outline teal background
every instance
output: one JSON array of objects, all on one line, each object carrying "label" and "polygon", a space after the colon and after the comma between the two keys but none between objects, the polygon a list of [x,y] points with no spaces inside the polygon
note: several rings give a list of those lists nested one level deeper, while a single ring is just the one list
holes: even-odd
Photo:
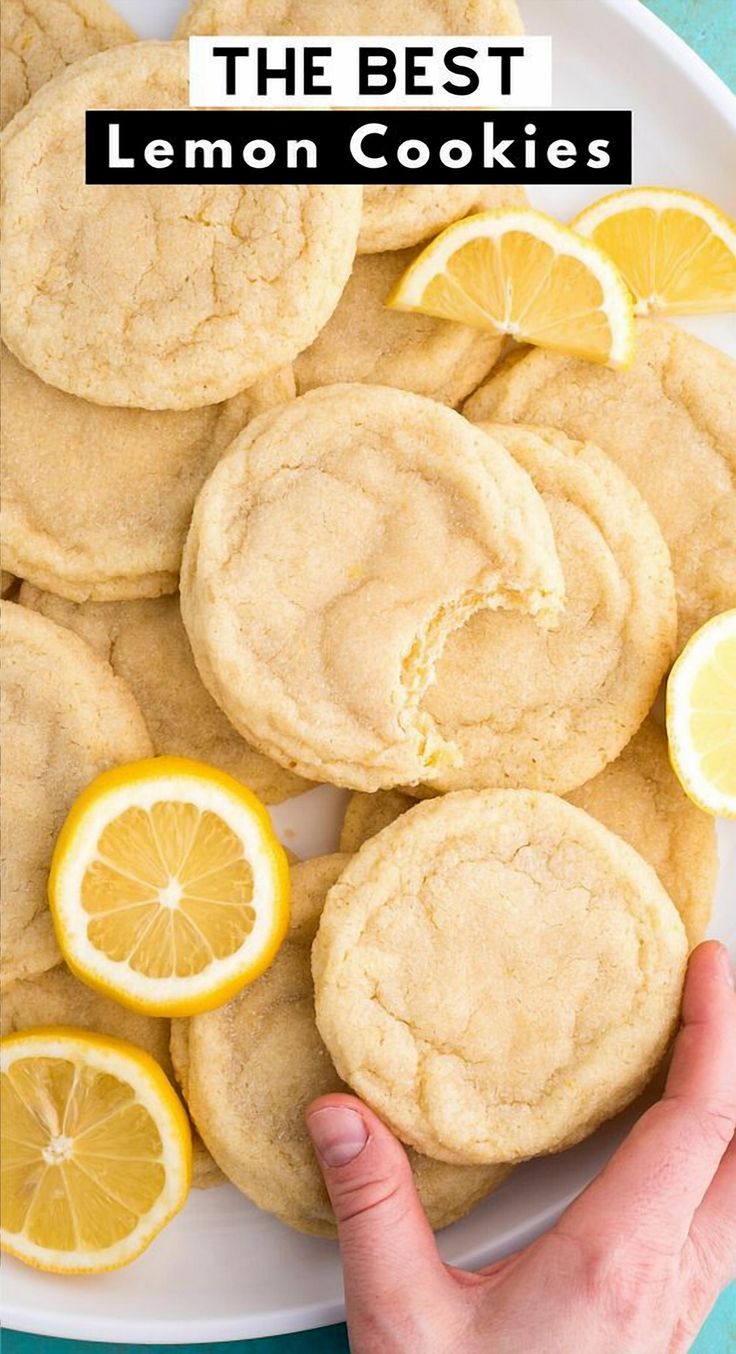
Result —
[{"label": "teal background", "polygon": [[[672,28],[736,91],[736,0],[645,0],[646,5]],[[348,1354],[348,1344],[344,1325],[291,1336],[213,1345],[186,1345],[187,1354],[206,1354],[209,1350],[221,1354],[304,1354]],[[100,1354],[134,1354],[137,1350],[159,1351],[163,1354],[175,1354],[175,1348],[159,1346],[109,1345],[90,1345],[80,1341],[59,1341],[7,1331],[2,1334],[2,1354]],[[724,1293],[692,1349],[690,1354],[736,1354],[736,1283]]]}]

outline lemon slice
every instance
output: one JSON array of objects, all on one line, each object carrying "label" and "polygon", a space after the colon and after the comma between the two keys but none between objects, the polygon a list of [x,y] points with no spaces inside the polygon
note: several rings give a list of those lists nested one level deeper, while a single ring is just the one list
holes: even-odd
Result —
[{"label": "lemon slice", "polygon": [[673,667],[667,686],[667,727],[672,765],[688,796],[707,813],[736,819],[736,609],[716,617],[695,633]]},{"label": "lemon slice", "polygon": [[736,309],[736,225],[708,201],[694,194],[663,188],[635,188],[608,195],[581,213],[572,223],[573,228],[599,245],[614,260],[634,296],[636,313],[645,314],[653,310],[673,314],[702,313]]},{"label": "lemon slice", "polygon": [[634,357],[633,307],[630,294],[615,266],[599,248],[550,217],[530,209],[491,211],[470,216],[448,227],[411,263],[386,302],[392,308],[437,316],[614,367],[628,366]]},{"label": "lemon slice", "polygon": [[191,1136],[187,1116],[165,1074],[147,1053],[120,1040],[73,1029],[54,1028],[28,1031],[6,1037],[0,1044],[0,1083],[2,1099],[2,1188],[0,1240],[4,1249],[33,1267],[67,1273],[95,1273],[126,1265],[143,1251],[185,1202],[191,1181]]},{"label": "lemon slice", "polygon": [[224,773],[185,758],[161,757],[117,768],[98,777],[76,801],[60,834],[52,860],[49,896],[59,943],[68,964],[81,979],[137,1011],[157,1015],[186,1016],[219,1006],[272,963],[288,926],[289,866],[263,806],[250,791]]}]

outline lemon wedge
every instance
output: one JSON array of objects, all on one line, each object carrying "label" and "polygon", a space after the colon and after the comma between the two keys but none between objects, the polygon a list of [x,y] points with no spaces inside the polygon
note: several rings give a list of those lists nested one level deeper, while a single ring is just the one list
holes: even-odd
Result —
[{"label": "lemon wedge", "polygon": [[31,1030],[10,1036],[0,1042],[0,1083],[2,1099],[2,1188],[0,1240],[3,1248],[32,1267],[67,1273],[96,1273],[125,1265],[138,1256],[186,1201],[191,1179],[191,1136],[187,1115],[163,1071],[146,1052],[122,1041],[74,1029]]},{"label": "lemon wedge", "polygon": [[574,229],[601,247],[613,259],[634,296],[636,313],[644,314],[655,311],[672,314],[705,313],[736,309],[736,225],[710,202],[694,194],[664,188],[635,188],[608,195],[581,213],[572,223]]},{"label": "lemon wedge", "polygon": [[543,213],[528,209],[490,211],[470,216],[448,227],[410,265],[387,300],[388,307],[440,317],[614,367],[625,367],[633,360],[634,346],[633,308],[630,294],[613,262],[595,245]]},{"label": "lemon wedge", "polygon": [[697,805],[710,814],[736,819],[736,609],[713,618],[692,637],[672,669],[667,686],[667,727],[672,765],[687,794]]},{"label": "lemon wedge", "polygon": [[187,1016],[219,1006],[272,963],[288,926],[289,877],[287,857],[275,836],[266,810],[253,794],[230,776],[186,758],[160,757],[124,766],[99,776],[76,801],[58,838],[52,861],[49,898],[60,948],[76,976],[137,1011],[155,1015]]}]

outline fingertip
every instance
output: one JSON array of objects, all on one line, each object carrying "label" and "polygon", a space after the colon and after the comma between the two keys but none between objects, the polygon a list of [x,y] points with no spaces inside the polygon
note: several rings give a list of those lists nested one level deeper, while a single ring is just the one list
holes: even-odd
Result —
[{"label": "fingertip", "polygon": [[725,994],[729,998],[735,991],[733,967],[728,950],[720,941],[709,940],[699,944],[691,954],[688,965],[683,1002],[683,1017],[686,1023],[708,1017],[713,1000],[720,1002]]},{"label": "fingertip", "polygon": [[312,1144],[322,1165],[330,1170],[350,1165],[366,1147],[370,1137],[370,1131],[362,1112],[361,1104],[349,1097],[323,1097],[308,1107],[306,1121]]}]

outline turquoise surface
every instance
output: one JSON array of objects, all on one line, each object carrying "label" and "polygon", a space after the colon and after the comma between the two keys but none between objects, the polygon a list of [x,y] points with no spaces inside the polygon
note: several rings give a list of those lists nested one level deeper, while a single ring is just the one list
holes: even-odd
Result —
[{"label": "turquoise surface", "polygon": [[645,0],[646,5],[683,38],[719,75],[731,88],[736,90],[736,5],[733,0]]},{"label": "turquoise surface", "polygon": [[[647,6],[684,38],[736,92],[736,0],[646,0]],[[348,1344],[344,1325],[292,1336],[215,1345],[186,1345],[187,1354],[205,1354],[208,1350],[222,1354],[304,1354],[348,1354]],[[2,1354],[100,1354],[132,1354],[139,1350],[152,1354],[157,1349],[163,1354],[177,1354],[171,1346],[92,1345],[79,1341],[58,1341],[6,1331],[2,1335]],[[692,1349],[690,1354],[736,1354],[736,1283],[724,1293]]]}]

